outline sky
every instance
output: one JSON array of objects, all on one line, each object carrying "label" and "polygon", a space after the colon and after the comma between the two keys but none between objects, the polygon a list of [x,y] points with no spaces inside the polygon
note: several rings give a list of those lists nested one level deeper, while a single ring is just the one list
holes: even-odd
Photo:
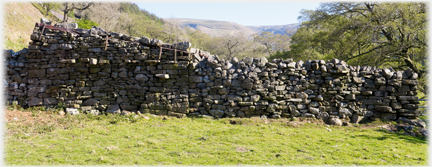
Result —
[{"label": "sky", "polygon": [[190,2],[186,1],[170,2],[149,1],[145,2],[141,1],[131,1],[138,5],[140,9],[143,9],[155,15],[160,18],[180,18],[201,19],[223,21],[234,22],[246,26],[284,25],[295,23],[300,23],[297,19],[302,9],[315,9],[319,7],[319,1],[305,1],[301,2],[297,1],[286,1],[282,2],[266,1],[254,1],[250,2],[246,1],[243,2],[239,1],[229,2],[225,1],[217,2],[202,2],[198,1]]}]

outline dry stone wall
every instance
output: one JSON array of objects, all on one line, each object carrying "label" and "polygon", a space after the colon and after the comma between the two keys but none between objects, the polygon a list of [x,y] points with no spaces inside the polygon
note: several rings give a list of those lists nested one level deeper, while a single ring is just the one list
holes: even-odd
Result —
[{"label": "dry stone wall", "polygon": [[207,52],[192,48],[188,42],[168,44],[156,39],[131,37],[117,33],[108,33],[98,28],[86,29],[76,29],[72,32],[65,32],[61,29],[52,29],[36,26],[28,48],[16,53],[12,51],[5,51],[6,74],[5,79],[6,100],[10,102],[14,101],[24,106],[56,106],[60,102],[65,104],[66,111],[73,113],[75,108],[91,114],[110,113],[120,113],[124,111],[147,113],[180,117],[191,116],[240,117],[264,116],[273,118],[288,117],[312,117],[335,123],[339,118],[343,121],[356,123],[362,120],[379,118],[393,121],[400,117],[415,118],[419,116],[418,101],[416,94],[418,75],[410,69],[403,71],[395,71],[391,67],[383,69],[369,66],[349,66],[343,61],[335,59],[330,61],[312,60],[295,62],[291,59],[285,60],[274,60],[270,62],[265,58],[245,58],[240,61],[235,58],[231,60],[223,60]]}]

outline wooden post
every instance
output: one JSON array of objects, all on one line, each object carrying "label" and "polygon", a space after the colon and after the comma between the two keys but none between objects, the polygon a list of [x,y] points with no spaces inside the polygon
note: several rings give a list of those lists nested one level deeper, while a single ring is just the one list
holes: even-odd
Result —
[{"label": "wooden post", "polygon": [[174,51],[174,63],[177,63],[177,59],[176,52],[177,52],[175,48]]},{"label": "wooden post", "polygon": [[40,35],[38,40],[40,41],[41,38],[44,32],[46,24],[44,24]]},{"label": "wooden post", "polygon": [[105,47],[105,52],[107,49],[108,39],[108,35],[106,36]]},{"label": "wooden post", "polygon": [[158,60],[161,60],[162,48],[163,47],[160,47],[159,56]]}]

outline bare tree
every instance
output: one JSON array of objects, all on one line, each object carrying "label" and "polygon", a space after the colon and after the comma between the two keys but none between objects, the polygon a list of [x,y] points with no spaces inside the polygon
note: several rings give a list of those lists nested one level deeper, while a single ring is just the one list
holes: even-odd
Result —
[{"label": "bare tree", "polygon": [[179,23],[173,20],[165,20],[165,24],[163,25],[164,29],[164,31],[168,36],[166,40],[165,41],[169,43],[174,43],[178,42],[182,39],[184,39],[184,37],[183,37],[185,33],[183,30],[183,29],[180,28]]},{"label": "bare tree", "polygon": [[121,15],[120,7],[120,3],[97,3],[84,12],[85,17],[89,19],[98,23],[99,23],[99,26],[109,32],[110,31],[116,31],[120,32],[120,30],[115,27],[119,28],[119,26],[117,26],[118,21]]},{"label": "bare tree", "polygon": [[274,34],[270,32],[266,31],[264,32],[259,33],[261,34],[254,34],[254,41],[255,41],[264,45],[268,54],[271,55],[278,51],[289,51],[290,39],[287,35]]},{"label": "bare tree", "polygon": [[76,9],[79,10],[85,10],[87,9],[94,4],[93,2],[87,3],[83,2],[79,3],[75,3],[65,2],[63,3],[64,9],[62,10],[64,14],[62,23],[66,23],[68,19],[68,16],[69,12],[70,12]]},{"label": "bare tree", "polygon": [[235,56],[233,55],[243,50],[244,49],[244,45],[246,44],[248,40],[244,33],[240,32],[231,32],[233,33],[228,33],[225,37],[226,41],[225,46],[226,49],[228,49],[228,59],[230,59]]},{"label": "bare tree", "polygon": [[121,13],[121,14],[119,18],[120,24],[120,28],[125,30],[129,35],[130,36],[134,36],[136,33],[136,31],[134,27],[135,25],[132,18],[126,13]]}]

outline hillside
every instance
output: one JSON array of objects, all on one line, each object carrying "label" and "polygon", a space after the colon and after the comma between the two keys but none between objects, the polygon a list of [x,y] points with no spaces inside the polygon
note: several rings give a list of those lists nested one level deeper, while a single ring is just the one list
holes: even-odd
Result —
[{"label": "hillside", "polygon": [[198,19],[174,18],[167,18],[166,21],[173,22],[181,27],[183,27],[187,26],[194,29],[198,29],[207,34],[213,37],[216,36],[223,36],[229,33],[235,33],[239,31],[243,32],[244,34],[249,36],[250,35],[255,33],[256,32],[247,27],[239,24],[225,21],[206,20]]},{"label": "hillside", "polygon": [[43,17],[39,10],[34,7],[30,2],[25,2],[13,3],[4,3],[3,5],[5,22],[3,25],[3,31],[5,39],[3,39],[5,43],[5,49],[11,49],[15,51],[18,51],[27,46],[30,40],[30,35],[32,34],[34,26],[36,22],[40,22],[40,18]]},{"label": "hillside", "polygon": [[[152,38],[165,39],[166,33],[164,33],[163,20],[152,14],[144,10],[139,9],[137,5],[133,3],[121,2],[123,3],[96,3],[86,10],[84,12],[76,10],[69,18],[73,23],[79,21],[74,16],[85,17],[94,22],[100,27],[108,31],[117,32],[134,36],[147,36]],[[49,16],[45,16],[40,12],[44,10],[40,3],[34,2],[10,2],[3,4],[5,22],[3,25],[3,29],[5,49],[11,49],[17,51],[27,47],[30,40],[30,36],[33,31],[34,26],[36,22],[40,22],[40,18],[45,18],[59,23],[63,18],[63,13],[60,8],[63,8],[62,3],[50,10],[51,12]]]},{"label": "hillside", "polygon": [[248,28],[252,29],[254,32],[259,33],[264,32],[262,31],[267,31],[271,32],[275,34],[281,34],[281,35],[285,34],[289,36],[291,36],[295,33],[298,28],[300,28],[301,23],[295,23],[291,24],[284,25],[268,26],[248,26]]},{"label": "hillside", "polygon": [[[235,23],[224,21],[207,20],[197,19],[173,18],[167,18],[163,20],[177,23],[181,27],[186,27],[184,26],[190,27],[194,29],[198,29],[207,34],[211,36],[222,36],[230,32],[235,32],[240,31],[244,32],[248,36],[256,33],[260,33],[264,31],[269,31],[275,34],[286,34],[292,36],[300,25],[300,23],[289,24],[287,25],[263,26],[245,26]],[[288,34],[287,32],[288,29]]]}]

